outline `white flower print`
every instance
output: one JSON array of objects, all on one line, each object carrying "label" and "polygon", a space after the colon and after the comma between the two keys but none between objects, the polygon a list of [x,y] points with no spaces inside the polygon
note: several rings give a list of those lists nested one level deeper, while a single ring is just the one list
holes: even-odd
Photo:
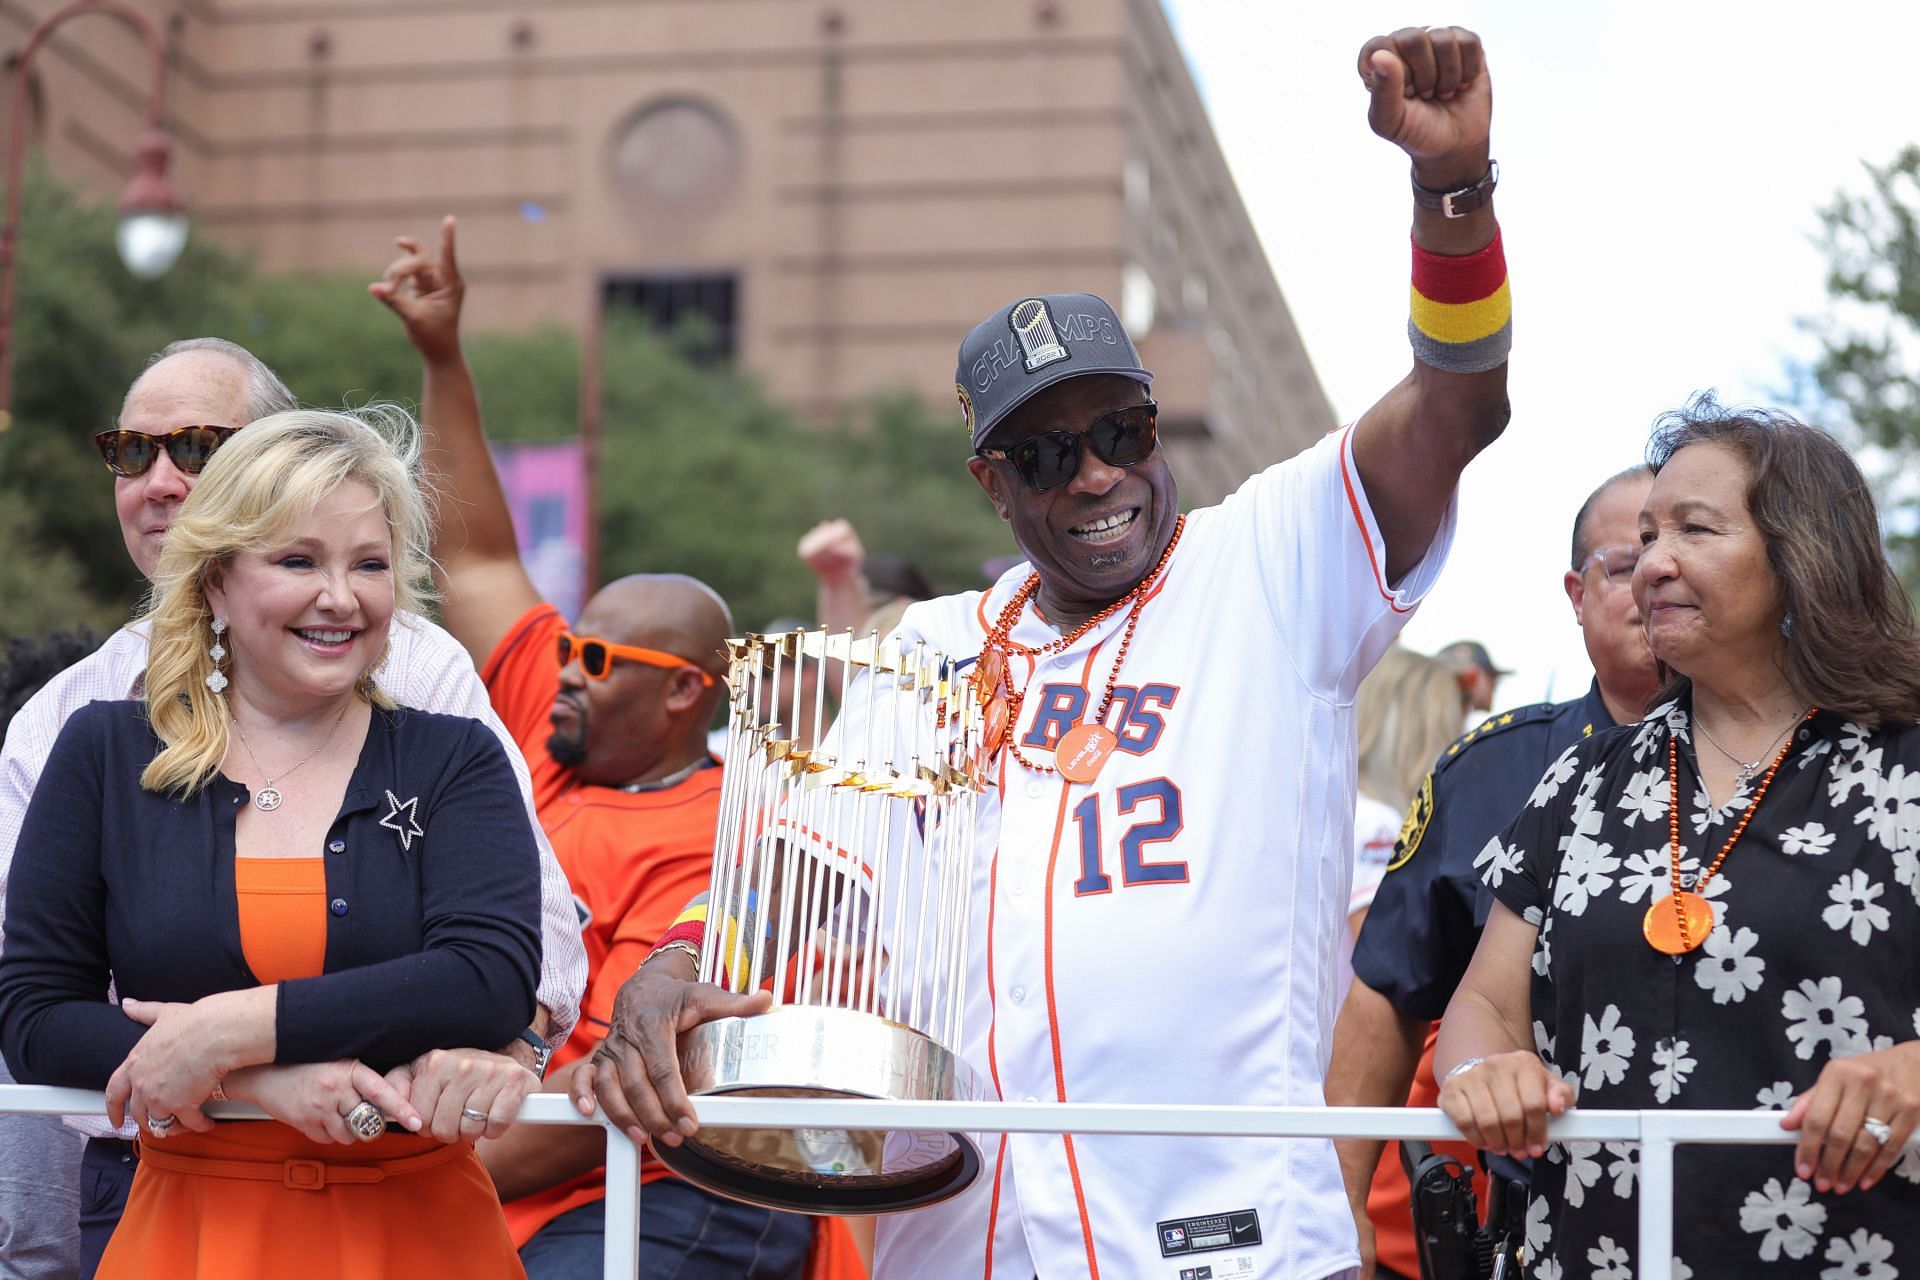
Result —
[{"label": "white flower print", "polygon": [[1871,803],[1870,807],[1856,814],[1856,822],[1867,822],[1869,838],[1889,850],[1912,849],[1920,835],[1920,770],[1909,774],[1904,765],[1894,764],[1884,777],[1870,776],[1862,781]]},{"label": "white flower print", "polygon": [[1474,858],[1473,865],[1489,888],[1499,888],[1508,874],[1518,874],[1523,864],[1524,850],[1517,844],[1506,846],[1497,834],[1490,840]]},{"label": "white flower print", "polygon": [[1693,1274],[1692,1268],[1676,1255],[1672,1261],[1671,1280],[1692,1280]]},{"label": "white flower print", "polygon": [[1798,754],[1796,766],[1802,772],[1833,751],[1833,739],[1821,738],[1813,743]]},{"label": "white flower print", "polygon": [[1893,859],[1895,881],[1908,887],[1918,901],[1920,898],[1920,852],[1913,848],[1902,848],[1894,852]]},{"label": "white flower print", "polygon": [[1587,1188],[1597,1185],[1603,1171],[1597,1157],[1601,1144],[1595,1141],[1572,1141],[1564,1144],[1567,1163],[1567,1171],[1563,1191],[1567,1205],[1577,1209],[1585,1204]]},{"label": "white flower print", "polygon": [[1682,741],[1688,740],[1685,714],[1679,711],[1677,700],[1660,705],[1648,712],[1635,732],[1633,753],[1636,761],[1644,760],[1657,749],[1664,752],[1665,740],[1664,729],[1676,733]]},{"label": "white flower print", "polygon": [[1656,1102],[1665,1105],[1681,1091],[1688,1077],[1698,1064],[1695,1058],[1688,1056],[1689,1042],[1669,1037],[1659,1040],[1652,1051],[1652,1060],[1655,1066],[1649,1078],[1655,1088]]},{"label": "white flower print", "polygon": [[1892,1242],[1865,1228],[1858,1228],[1845,1238],[1836,1237],[1828,1241],[1824,1259],[1836,1265],[1821,1270],[1821,1280],[1896,1280],[1899,1271],[1886,1263],[1893,1253]]},{"label": "white flower print", "polygon": [[1750,800],[1750,784],[1739,787],[1727,802],[1724,808],[1716,808],[1712,803],[1704,787],[1697,787],[1692,803],[1691,819],[1693,834],[1697,836],[1704,834],[1711,828],[1723,825],[1732,817],[1744,811]]},{"label": "white flower print", "polygon": [[1571,778],[1577,767],[1575,757],[1577,745],[1567,749],[1549,768],[1537,784],[1529,799],[1529,807],[1540,808],[1548,804],[1557,795],[1560,788]]},{"label": "white flower print", "polygon": [[1865,946],[1875,930],[1887,931],[1891,920],[1888,910],[1876,901],[1885,894],[1885,886],[1872,881],[1865,871],[1856,868],[1842,876],[1828,891],[1832,904],[1822,912],[1822,920],[1835,931],[1848,933],[1855,944]]},{"label": "white flower print", "polygon": [[[1882,751],[1878,748],[1864,750],[1866,730],[1857,725],[1848,725],[1842,732],[1842,740],[1829,774],[1828,787],[1829,803],[1836,807],[1847,801],[1854,789],[1860,788],[1869,800],[1876,794],[1880,780]],[[1856,739],[1850,737],[1856,730],[1860,736]]]},{"label": "white flower print", "polygon": [[1564,1273],[1557,1259],[1547,1258],[1541,1260],[1534,1272],[1536,1280],[1563,1280]]},{"label": "white flower print", "polygon": [[1810,1184],[1791,1178],[1783,1191],[1778,1179],[1770,1178],[1762,1190],[1749,1193],[1740,1211],[1741,1229],[1746,1232],[1763,1235],[1758,1252],[1763,1261],[1776,1262],[1783,1252],[1790,1258],[1799,1259],[1811,1255],[1828,1214],[1825,1206],[1812,1202]]},{"label": "white flower print", "polygon": [[1632,1029],[1621,1022],[1621,1014],[1617,1005],[1609,1004],[1604,1011],[1600,1022],[1596,1024],[1590,1014],[1584,1017],[1581,1056],[1582,1085],[1588,1089],[1596,1088],[1603,1082],[1617,1085],[1623,1080],[1635,1049],[1635,1039]]},{"label": "white flower print", "polygon": [[1552,1063],[1556,1038],[1548,1033],[1544,1023],[1535,1019],[1532,1023],[1533,1035],[1536,1047],[1536,1051],[1545,1061]]},{"label": "white flower print", "polygon": [[1637,1144],[1622,1142],[1609,1142],[1604,1144],[1605,1151],[1614,1157],[1607,1166],[1607,1172],[1612,1181],[1612,1188],[1616,1196],[1622,1199],[1632,1199],[1639,1168],[1639,1148]]},{"label": "white flower print", "polygon": [[1832,1058],[1839,1059],[1869,1053],[1882,1051],[1892,1048],[1895,1042],[1891,1036],[1885,1035],[1870,1036],[1862,1035],[1845,1044],[1836,1044],[1832,1050]]},{"label": "white flower print", "polygon": [[1828,977],[1817,980],[1802,980],[1796,989],[1786,992],[1782,1001],[1782,1012],[1788,1023],[1787,1036],[1794,1045],[1796,1056],[1803,1060],[1811,1059],[1816,1046],[1824,1042],[1829,1046],[1829,1055],[1866,1037],[1865,1004],[1859,997],[1844,995],[1839,977]]},{"label": "white flower print", "polygon": [[1789,1109],[1795,1096],[1795,1090],[1790,1082],[1778,1081],[1761,1089],[1756,1095],[1756,1110],[1783,1111]]},{"label": "white flower print", "polygon": [[1754,931],[1744,927],[1735,932],[1722,925],[1709,934],[1702,948],[1703,953],[1695,966],[1695,981],[1700,988],[1711,993],[1716,1004],[1738,1003],[1762,986],[1765,963],[1760,957],[1749,954],[1760,939]]},{"label": "white flower print", "polygon": [[1664,768],[1657,766],[1631,774],[1616,807],[1626,814],[1625,823],[1630,826],[1642,821],[1657,821],[1664,818],[1668,800],[1665,772]]},{"label": "white flower print", "polygon": [[1592,815],[1591,824],[1581,820],[1576,806],[1576,829],[1566,842],[1560,872],[1555,878],[1554,907],[1572,915],[1584,914],[1590,898],[1604,893],[1613,884],[1613,873],[1620,867],[1620,859],[1612,854],[1612,844],[1599,844],[1592,839],[1592,832],[1599,830],[1600,816]]},{"label": "white flower print", "polygon": [[1598,1245],[1587,1251],[1587,1259],[1594,1269],[1591,1273],[1593,1280],[1632,1280],[1629,1253],[1609,1236],[1602,1235],[1598,1239]]},{"label": "white flower print", "polygon": [[1920,1184],[1920,1147],[1910,1145],[1906,1147],[1902,1158],[1891,1172],[1912,1183]]},{"label": "white flower print", "polygon": [[[1620,879],[1620,899],[1628,903],[1638,903],[1644,897],[1649,903],[1663,896],[1670,890],[1671,878],[1669,851],[1661,846],[1628,856],[1625,863],[1626,874]],[[1683,870],[1687,862],[1683,859]]]},{"label": "white flower print", "polygon": [[1801,826],[1786,829],[1781,836],[1781,848],[1787,855],[1799,855],[1816,856],[1823,855],[1831,849],[1837,837],[1837,833],[1827,831],[1820,822],[1809,822]]},{"label": "white flower print", "polygon": [[1551,1240],[1552,1230],[1549,1220],[1551,1205],[1545,1197],[1535,1196],[1529,1202],[1525,1225],[1525,1248],[1529,1257],[1541,1257]]}]

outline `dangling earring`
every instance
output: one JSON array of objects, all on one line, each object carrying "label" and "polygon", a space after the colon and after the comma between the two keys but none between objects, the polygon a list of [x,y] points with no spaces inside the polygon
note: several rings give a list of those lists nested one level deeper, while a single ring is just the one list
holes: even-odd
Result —
[{"label": "dangling earring", "polygon": [[1793,620],[1791,612],[1784,614],[1780,624],[1780,631],[1783,637],[1791,637],[1793,633]]},{"label": "dangling earring", "polygon": [[219,663],[228,654],[221,642],[221,638],[227,627],[223,619],[216,617],[212,620],[211,627],[214,639],[208,654],[213,663],[213,670],[205,679],[205,683],[210,690],[217,694],[222,692],[229,683],[228,679],[220,669]]}]

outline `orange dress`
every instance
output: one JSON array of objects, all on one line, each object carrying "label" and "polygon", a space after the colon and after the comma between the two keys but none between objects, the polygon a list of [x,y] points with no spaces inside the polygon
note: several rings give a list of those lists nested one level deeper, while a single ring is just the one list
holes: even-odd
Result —
[{"label": "orange dress", "polygon": [[[372,1280],[379,1277],[453,1276],[525,1280],[491,1181],[469,1143],[448,1144],[395,1129],[372,1143],[315,1143],[278,1122],[234,1122],[206,1134],[178,1131],[163,1142],[142,1141],[142,1159],[126,1208],[97,1273],[101,1280],[164,1277],[168,1280]],[[237,859],[235,863],[241,937],[248,966],[263,985],[323,972],[327,922],[323,859]]]}]

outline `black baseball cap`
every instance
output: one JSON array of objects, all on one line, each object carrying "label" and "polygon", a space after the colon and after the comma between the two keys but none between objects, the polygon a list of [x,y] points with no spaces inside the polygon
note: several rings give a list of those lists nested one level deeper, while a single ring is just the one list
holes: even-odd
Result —
[{"label": "black baseball cap", "polygon": [[1142,367],[1137,351],[1112,307],[1094,294],[1074,293],[1032,296],[1003,307],[967,334],[959,348],[956,389],[975,449],[980,447],[994,427],[1034,394],[1065,379],[1090,374],[1121,374],[1149,384],[1154,376]]}]

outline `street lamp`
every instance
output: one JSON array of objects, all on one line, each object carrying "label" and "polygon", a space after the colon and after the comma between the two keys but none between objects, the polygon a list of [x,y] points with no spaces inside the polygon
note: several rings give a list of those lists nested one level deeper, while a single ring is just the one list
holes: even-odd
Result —
[{"label": "street lamp", "polygon": [[164,274],[177,260],[187,240],[187,222],[179,196],[167,176],[172,142],[162,123],[167,49],[160,32],[143,13],[117,0],[77,0],[46,17],[32,31],[14,64],[14,86],[4,222],[0,224],[0,431],[10,425],[11,387],[14,346],[12,331],[28,113],[30,108],[28,68],[34,55],[58,27],[71,18],[92,12],[114,17],[133,28],[149,47],[152,67],[147,126],[135,147],[135,172],[122,195],[116,244],[123,262],[133,275],[147,281]]}]

